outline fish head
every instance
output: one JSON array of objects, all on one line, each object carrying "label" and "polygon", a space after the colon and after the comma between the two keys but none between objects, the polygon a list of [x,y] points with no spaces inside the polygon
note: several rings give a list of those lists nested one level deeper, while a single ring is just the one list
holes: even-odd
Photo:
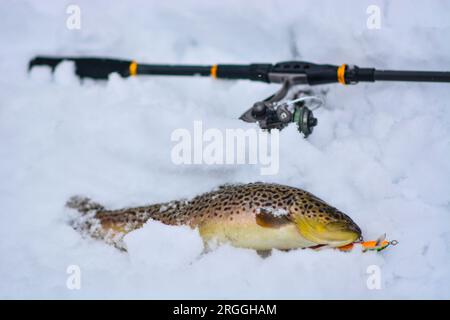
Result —
[{"label": "fish head", "polygon": [[293,219],[299,232],[304,238],[317,244],[338,247],[346,245],[362,239],[361,229],[350,217],[319,199],[312,196],[302,196],[294,202],[290,210]]}]

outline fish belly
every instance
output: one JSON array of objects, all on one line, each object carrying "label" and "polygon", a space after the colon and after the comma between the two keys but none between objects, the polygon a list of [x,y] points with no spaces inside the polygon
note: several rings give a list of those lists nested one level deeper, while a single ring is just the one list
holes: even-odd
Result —
[{"label": "fish belly", "polygon": [[206,244],[210,242],[221,244],[228,243],[236,247],[254,249],[256,250],[285,249],[308,248],[317,244],[303,238],[296,228],[295,224],[291,224],[277,228],[272,228],[262,227],[255,223],[244,224],[234,223],[209,222],[199,226],[199,232]]}]

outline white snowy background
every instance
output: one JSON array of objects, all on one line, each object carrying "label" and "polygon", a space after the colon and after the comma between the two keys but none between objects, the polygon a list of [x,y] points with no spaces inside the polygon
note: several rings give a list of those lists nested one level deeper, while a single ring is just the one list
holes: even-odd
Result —
[{"label": "white snowy background", "polygon": [[[265,1],[35,1],[0,1],[0,298],[13,298],[407,298],[450,298],[450,84],[380,83],[344,87],[340,85],[328,85],[327,108],[316,111],[320,123],[311,137],[303,140],[293,125],[280,133],[280,174],[260,177],[258,166],[175,166],[170,159],[170,133],[177,128],[192,128],[193,120],[201,120],[206,128],[250,128],[236,118],[247,108],[276,90],[278,86],[244,81],[223,82],[200,78],[147,77],[123,79],[113,75],[108,82],[78,81],[67,64],[60,66],[53,78],[48,70],[38,69],[27,75],[27,62],[36,54],[106,55],[153,63],[191,63],[195,64],[273,62],[298,59],[320,63],[348,63],[375,68],[450,70],[450,1]],[[83,239],[66,223],[70,211],[63,206],[70,195],[85,194],[112,209],[195,196],[226,182],[271,181],[307,189],[347,213],[361,226],[366,239],[374,239],[383,233],[400,244],[379,253],[300,250],[276,253],[264,260],[251,251],[225,246],[201,257],[201,240],[195,231],[151,223],[127,237],[129,253],[123,253],[98,241]],[[71,3],[81,7],[81,30],[66,29],[67,7]],[[366,8],[373,3],[381,8],[381,30],[368,30]],[[81,267],[81,290],[69,290],[66,286],[68,265]],[[373,264],[381,269],[381,290],[368,290],[366,269]]]}]

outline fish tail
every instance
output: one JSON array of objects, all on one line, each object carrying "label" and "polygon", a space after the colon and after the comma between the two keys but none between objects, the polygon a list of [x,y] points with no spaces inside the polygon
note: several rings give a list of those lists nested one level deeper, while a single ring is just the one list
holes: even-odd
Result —
[{"label": "fish tail", "polygon": [[106,210],[104,206],[85,197],[75,196],[70,198],[66,204],[66,207],[77,210],[78,214],[72,216],[69,222],[71,226],[83,236],[101,240],[122,250],[126,251],[126,247],[123,241],[124,236],[129,232],[139,228],[149,219],[151,218],[152,212],[157,210],[159,205],[149,206],[142,212],[137,208],[130,208],[119,210]]},{"label": "fish tail", "polygon": [[154,204],[146,206],[137,207],[114,210],[106,210],[105,207],[97,203],[86,197],[74,196],[66,203],[66,207],[77,210],[79,214],[75,215],[70,221],[70,225],[84,236],[88,236],[93,238],[102,240],[122,250],[127,250],[123,239],[126,234],[132,231],[140,228],[150,219],[160,221],[167,224],[178,224],[177,219],[178,213],[183,205],[184,201],[175,201],[168,203]]},{"label": "fish tail", "polygon": [[66,207],[79,211],[82,215],[86,215],[90,212],[95,211],[105,210],[103,206],[93,201],[89,198],[80,196],[72,196],[66,203]]}]

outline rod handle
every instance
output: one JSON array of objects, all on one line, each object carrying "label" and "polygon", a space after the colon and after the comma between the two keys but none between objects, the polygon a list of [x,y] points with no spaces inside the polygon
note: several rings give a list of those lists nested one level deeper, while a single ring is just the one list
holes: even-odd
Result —
[{"label": "rod handle", "polygon": [[271,64],[256,64],[244,65],[222,64],[218,64],[215,73],[215,77],[225,79],[245,79],[255,81],[270,82],[268,76],[272,66]]},{"label": "rod handle", "polygon": [[75,63],[75,74],[81,78],[104,79],[108,79],[109,74],[113,73],[117,73],[123,77],[128,77],[131,75],[136,74],[137,65],[134,61],[127,60],[104,58],[95,58],[87,57],[85,58],[65,57],[37,56],[29,62],[29,70],[36,66],[45,66],[49,67],[54,71],[58,64],[64,61],[71,61]]}]

